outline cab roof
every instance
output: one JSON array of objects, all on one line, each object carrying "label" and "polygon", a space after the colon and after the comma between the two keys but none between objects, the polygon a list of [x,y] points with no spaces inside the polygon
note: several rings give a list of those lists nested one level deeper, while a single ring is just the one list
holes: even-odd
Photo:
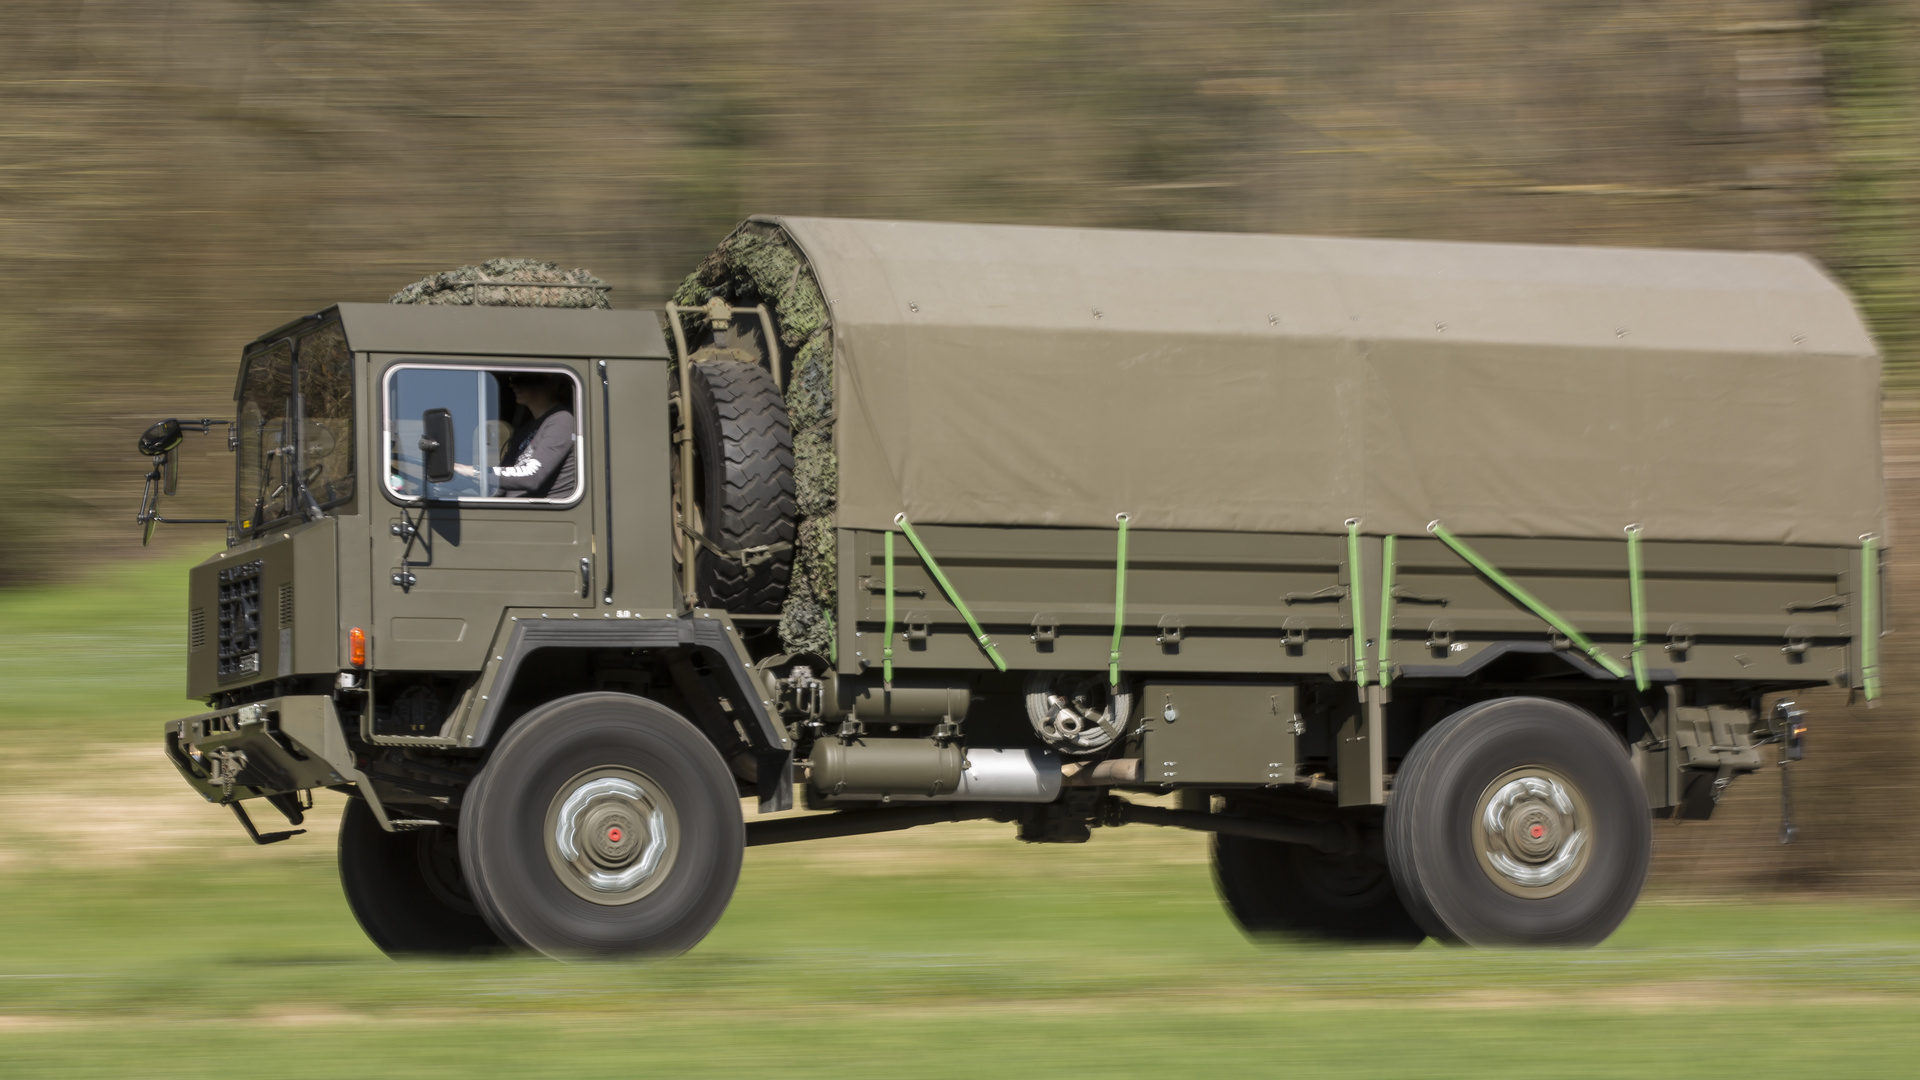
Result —
[{"label": "cab roof", "polygon": [[291,322],[257,338],[248,348],[269,344],[297,332],[305,325],[337,312],[343,324],[350,349],[361,352],[414,353],[449,355],[619,359],[624,358],[669,359],[658,311],[447,305],[406,305],[346,302]]}]

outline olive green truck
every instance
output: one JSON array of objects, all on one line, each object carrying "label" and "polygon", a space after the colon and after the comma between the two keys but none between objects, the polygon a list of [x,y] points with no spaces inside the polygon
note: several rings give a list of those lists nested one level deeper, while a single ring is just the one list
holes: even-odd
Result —
[{"label": "olive green truck", "polygon": [[242,354],[233,420],[159,422],[141,440],[154,465],[141,517],[151,531],[185,433],[228,429],[237,485],[227,548],[190,572],[186,692],[208,710],[165,725],[165,752],[196,793],[231,808],[256,842],[269,809],[299,826],[317,787],[349,795],[337,851],[345,894],[371,940],[393,954],[523,948],[558,956],[681,952],[702,939],[730,901],[746,847],[991,818],[1033,843],[1076,843],[1128,822],[1208,831],[1225,907],[1248,932],[1480,945],[1597,943],[1626,917],[1647,875],[1654,819],[1707,817],[1729,783],[1773,757],[1798,759],[1804,725],[1787,692],[1830,685],[1875,698],[1885,541],[1876,348],[1844,291],[1806,258],[1778,255],[766,218],[745,222],[660,310],[490,305],[337,304],[259,337]]}]

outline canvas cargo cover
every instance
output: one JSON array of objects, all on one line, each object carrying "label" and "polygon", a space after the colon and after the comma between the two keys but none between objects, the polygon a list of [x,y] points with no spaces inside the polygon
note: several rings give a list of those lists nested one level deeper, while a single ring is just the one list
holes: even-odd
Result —
[{"label": "canvas cargo cover", "polygon": [[902,510],[916,523],[1110,527],[1123,510],[1137,528],[1332,533],[1357,516],[1368,534],[1416,534],[1437,518],[1458,534],[1617,538],[1633,522],[1657,539],[1846,545],[1883,530],[1877,350],[1847,294],[1812,261],[1793,255],[941,224],[783,217],[758,219],[783,226],[809,260],[828,299],[834,333],[839,525],[883,529]]}]

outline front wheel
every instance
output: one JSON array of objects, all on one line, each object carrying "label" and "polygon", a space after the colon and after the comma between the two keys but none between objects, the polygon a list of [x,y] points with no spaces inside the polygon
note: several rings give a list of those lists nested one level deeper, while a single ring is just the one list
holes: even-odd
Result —
[{"label": "front wheel", "polygon": [[1645,795],[1620,739],[1591,714],[1565,703],[1541,698],[1506,698],[1462,709],[1422,736],[1402,764],[1386,811],[1386,845],[1395,885],[1407,909],[1429,934],[1445,942],[1478,946],[1597,944],[1611,934],[1630,912],[1644,883],[1651,858],[1651,824]]},{"label": "front wheel", "polygon": [[458,841],[451,828],[441,827],[390,833],[383,830],[365,800],[355,797],[347,802],[338,838],[338,866],[344,893],[354,916],[373,943],[390,956],[471,954],[498,950],[502,943],[476,910],[459,857]]},{"label": "front wheel", "polygon": [[554,956],[643,954],[673,955],[691,948],[716,924],[734,891],[743,858],[744,834],[735,785],[716,749],[690,722],[655,702],[622,694],[592,693],[560,699],[516,723],[469,790],[462,812],[461,849],[481,912],[504,940]]}]

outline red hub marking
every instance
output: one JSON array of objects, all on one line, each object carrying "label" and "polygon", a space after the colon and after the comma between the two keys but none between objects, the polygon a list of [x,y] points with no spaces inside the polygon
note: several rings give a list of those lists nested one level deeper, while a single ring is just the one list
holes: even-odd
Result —
[{"label": "red hub marking", "polygon": [[615,827],[608,830],[608,838],[610,842],[618,844],[623,836],[622,832],[619,828]]},{"label": "red hub marking", "polygon": [[1543,837],[1546,831],[1542,825],[1536,824],[1529,829],[1530,836],[1534,839],[1539,839]]}]

